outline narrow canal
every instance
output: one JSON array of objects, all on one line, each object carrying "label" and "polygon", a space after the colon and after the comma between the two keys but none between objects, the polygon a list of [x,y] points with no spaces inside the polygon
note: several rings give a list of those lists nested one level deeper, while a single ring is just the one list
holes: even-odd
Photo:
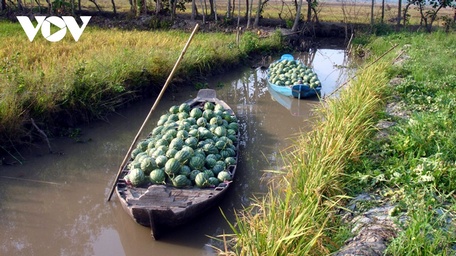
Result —
[{"label": "narrow canal", "polygon": [[[150,229],[134,223],[121,207],[115,195],[110,202],[106,202],[114,178],[126,152],[155,99],[151,98],[131,106],[110,117],[108,122],[94,122],[81,128],[81,133],[76,132],[74,137],[51,140],[53,151],[58,153],[48,154],[46,146],[33,148],[23,156],[27,158],[22,165],[0,166],[0,225],[2,229],[0,236],[0,255],[95,255],[99,256],[146,255],[215,255],[212,246],[220,244],[211,238],[231,231],[221,212],[225,213],[229,220],[233,220],[233,212],[249,204],[251,196],[259,196],[267,190],[265,171],[280,168],[280,151],[290,145],[295,134],[308,131],[313,108],[319,103],[318,99],[300,100],[272,95],[268,90],[265,70],[244,68],[211,79],[208,84],[217,91],[218,98],[225,100],[235,111],[240,121],[241,138],[239,163],[233,187],[218,208],[214,208],[201,217],[159,241],[151,240]],[[314,69],[323,85],[323,96],[331,94],[346,78],[346,70],[338,67],[346,65],[345,50],[320,49],[310,54],[295,55]],[[150,131],[160,115],[172,106],[196,96],[197,89],[188,87],[175,92],[169,89],[156,110],[145,131]]]}]

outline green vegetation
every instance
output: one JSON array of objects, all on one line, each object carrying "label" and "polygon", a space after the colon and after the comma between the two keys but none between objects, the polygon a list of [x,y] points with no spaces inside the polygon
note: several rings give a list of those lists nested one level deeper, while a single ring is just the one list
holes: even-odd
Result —
[{"label": "green vegetation", "polygon": [[386,43],[403,45],[405,60],[403,65],[395,65],[390,68],[390,74],[403,78],[399,84],[391,88],[390,95],[395,97],[397,101],[403,102],[406,113],[410,113],[408,118],[402,119],[394,116],[384,115],[391,121],[398,123],[389,129],[390,136],[386,139],[370,141],[361,157],[348,169],[351,176],[364,190],[375,191],[384,196],[384,200],[389,200],[397,205],[393,213],[396,217],[406,216],[406,220],[399,223],[403,230],[386,251],[391,255],[454,255],[456,251],[455,212],[456,199],[453,194],[456,189],[456,118],[453,113],[456,106],[456,74],[453,67],[456,65],[455,34],[434,33],[432,34],[397,34],[375,39],[369,44],[372,51],[379,53]]},{"label": "green vegetation", "polygon": [[[189,34],[179,31],[125,31],[116,29],[104,30],[88,26],[78,43],[68,36],[58,43],[53,44],[38,36],[30,43],[18,23],[0,22],[4,33],[0,34],[0,144],[5,146],[16,143],[29,133],[31,118],[44,129],[51,131],[52,126],[75,122],[92,118],[104,118],[106,113],[114,110],[127,101],[151,91],[157,91],[163,84],[188,39]],[[245,61],[250,54],[279,49],[281,45],[280,33],[272,37],[259,39],[256,34],[250,33],[243,34],[237,45],[235,35],[223,33],[197,33],[194,38],[176,74],[176,80],[194,83],[199,82],[196,78],[204,74],[220,72]]]},{"label": "green vegetation", "polygon": [[[426,34],[399,33],[386,36],[365,38],[364,49],[372,60],[396,44],[400,45],[396,52],[388,53],[381,61],[369,67],[360,67],[357,76],[336,99],[327,99],[317,109],[313,131],[299,136],[291,149],[283,152],[286,166],[275,182],[271,183],[270,190],[264,197],[254,199],[254,204],[238,213],[236,223],[231,225],[233,233],[222,236],[234,255],[326,255],[338,249],[347,237],[347,227],[341,224],[337,212],[351,197],[365,191],[379,195],[383,199],[371,204],[387,201],[397,206],[391,213],[401,230],[397,237],[392,240],[386,252],[387,255],[455,255],[456,230],[455,221],[456,212],[454,192],[456,188],[456,118],[454,114],[455,104],[456,76],[453,68],[456,64],[455,35],[442,33]],[[404,119],[386,113],[386,103],[394,101],[402,102],[410,116]],[[389,136],[384,139],[374,136],[378,130],[375,126],[383,118],[397,123],[388,129]],[[399,85],[389,86],[388,79],[401,78]]]}]

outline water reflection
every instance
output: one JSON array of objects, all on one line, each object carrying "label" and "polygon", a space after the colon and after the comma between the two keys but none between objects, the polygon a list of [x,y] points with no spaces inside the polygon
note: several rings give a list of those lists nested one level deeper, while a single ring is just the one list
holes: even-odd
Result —
[{"label": "water reflection", "polygon": [[[79,143],[71,139],[56,139],[51,142],[54,150],[62,154],[48,154],[45,144],[42,148],[32,148],[26,156],[27,160],[24,165],[10,166],[0,166],[0,221],[3,231],[0,235],[0,255],[215,255],[210,245],[217,243],[207,236],[215,236],[231,231],[220,211],[224,212],[229,220],[233,220],[234,210],[249,205],[251,196],[265,193],[268,187],[262,179],[266,170],[281,168],[280,151],[290,145],[295,134],[308,131],[313,108],[319,100],[300,100],[288,98],[286,105],[268,91],[265,70],[243,68],[212,79],[209,84],[214,85],[223,84],[223,87],[216,87],[218,97],[225,100],[235,111],[240,121],[241,137],[239,164],[234,186],[218,207],[159,241],[151,240],[150,229],[136,224],[123,210],[115,197],[108,203],[104,202],[110,191],[113,179],[126,152],[155,99],[135,104],[109,118],[109,123],[95,122],[82,128],[83,133],[79,139],[85,143]],[[311,56],[297,55],[316,71],[323,84],[323,92],[330,93],[343,79],[339,69],[334,69],[335,64],[343,66],[345,61],[343,51],[331,50],[318,50]],[[145,131],[150,131],[160,115],[175,105],[196,95],[197,89],[186,87],[167,91]]]}]

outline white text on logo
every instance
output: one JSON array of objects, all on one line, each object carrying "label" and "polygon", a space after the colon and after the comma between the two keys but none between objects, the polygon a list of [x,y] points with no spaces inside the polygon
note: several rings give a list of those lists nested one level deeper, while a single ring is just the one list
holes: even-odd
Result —
[{"label": "white text on logo", "polygon": [[[66,35],[67,27],[76,42],[78,41],[89,21],[92,16],[81,16],[82,25],[80,28],[74,17],[70,16],[61,16],[63,17],[51,16],[48,17],[44,16],[36,16],[35,18],[37,22],[36,28],[32,23],[28,16],[17,16],[18,20],[25,32],[28,38],[32,42],[41,27],[42,34],[45,39],[51,42],[57,42],[61,40]],[[61,29],[51,35],[51,24]]]}]

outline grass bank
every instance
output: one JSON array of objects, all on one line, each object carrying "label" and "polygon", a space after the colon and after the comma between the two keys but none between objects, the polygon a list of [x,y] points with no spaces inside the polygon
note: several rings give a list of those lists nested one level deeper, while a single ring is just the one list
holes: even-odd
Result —
[{"label": "grass bank", "polygon": [[438,33],[430,34],[394,34],[379,38],[372,39],[366,48],[373,52],[381,52],[387,44],[400,44],[403,48],[403,55],[398,63],[389,68],[389,75],[398,78],[389,89],[390,104],[402,112],[399,116],[386,112],[384,119],[395,124],[386,130],[389,136],[369,141],[363,154],[350,167],[348,172],[352,179],[352,183],[357,185],[349,188],[353,193],[359,189],[380,195],[383,202],[388,202],[396,206],[391,213],[401,231],[396,238],[391,241],[386,253],[390,255],[456,255],[456,198],[454,194],[456,189],[456,119],[454,112],[456,105],[456,51],[454,47],[456,40],[456,34]]},{"label": "grass bank", "polygon": [[[313,131],[295,138],[295,142],[290,149],[283,152],[286,166],[271,184],[269,192],[263,197],[254,199],[254,203],[248,208],[238,212],[236,223],[231,225],[233,233],[223,239],[232,246],[226,254],[245,255],[327,255],[337,250],[349,235],[350,226],[341,222],[337,212],[351,197],[363,192],[374,193],[382,199],[367,202],[366,208],[387,202],[396,205],[391,214],[400,230],[396,238],[391,239],[385,255],[454,255],[456,250],[455,235],[456,198],[454,194],[456,187],[456,119],[454,112],[456,101],[456,73],[454,69],[456,58],[454,47],[456,35],[440,33],[428,34],[415,34],[401,33],[378,37],[364,38],[357,42],[365,42],[364,49],[371,60],[381,55],[393,45],[398,44],[397,50],[385,56],[382,61],[366,68],[361,67],[357,75],[337,99],[327,99],[317,109]],[[385,111],[387,103],[404,105],[403,113],[409,113],[409,117],[401,118]],[[395,124],[387,130],[388,137],[377,137],[378,130],[375,125],[382,119],[389,120]],[[392,86],[387,82],[393,78],[400,82]]]},{"label": "grass bank", "polygon": [[[32,120],[43,130],[53,137],[56,126],[63,127],[94,118],[103,118],[108,113],[130,100],[160,90],[189,37],[190,33],[179,31],[128,31],[116,29],[105,30],[92,27],[87,27],[79,41],[75,42],[69,34],[59,43],[48,43],[39,32],[33,42],[29,42],[19,23],[1,22],[2,31],[0,37],[0,145],[7,147],[33,140],[33,131]],[[174,80],[190,86],[196,82],[204,81],[204,76],[221,72],[235,66],[242,65],[251,54],[278,50],[282,46],[279,32],[270,38],[259,39],[255,33],[243,33],[238,45],[235,34],[219,33],[196,33],[178,69]]]}]

